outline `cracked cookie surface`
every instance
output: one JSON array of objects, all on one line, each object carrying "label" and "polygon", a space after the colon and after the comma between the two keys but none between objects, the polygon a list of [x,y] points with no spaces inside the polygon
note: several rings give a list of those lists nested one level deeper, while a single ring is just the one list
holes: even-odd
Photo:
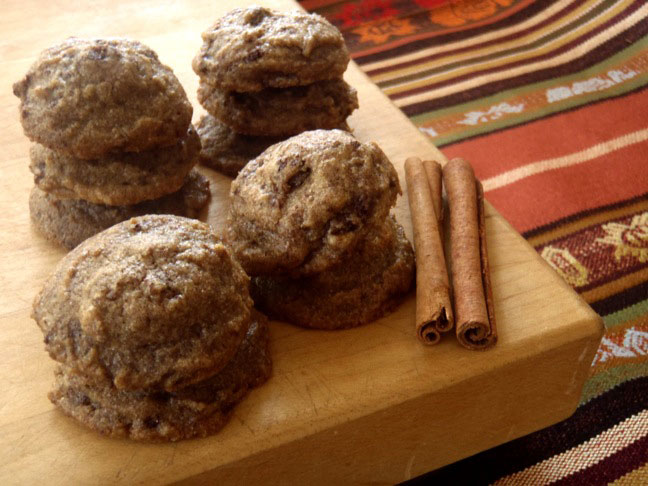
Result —
[{"label": "cracked cookie surface", "polygon": [[228,242],[247,273],[251,275],[286,274],[300,276],[318,273],[333,265],[359,242],[370,229],[383,223],[400,192],[400,185],[394,167],[375,143],[361,143],[348,133],[340,130],[317,130],[306,132],[274,145],[244,167],[231,185],[227,237]]},{"label": "cracked cookie surface", "polygon": [[52,358],[83,375],[88,382],[100,384],[109,381],[117,390],[175,391],[215,375],[234,357],[250,325],[252,302],[249,296],[249,278],[208,224],[194,220],[168,215],[147,215],[125,221],[87,240],[63,258],[34,301],[32,315],[45,336],[46,349]]},{"label": "cracked cookie surface", "polygon": [[84,159],[98,158],[110,152],[136,152],[172,145],[185,135],[190,123],[193,110],[180,83],[170,68],[160,62],[156,53],[139,42],[126,39],[89,39],[71,38],[59,44],[43,51],[22,80],[14,84],[13,93],[20,98],[20,118],[25,134],[32,140],[53,149]]},{"label": "cracked cookie surface", "polygon": [[245,92],[258,91],[268,87],[281,88],[310,84],[317,81],[340,78],[346,69],[349,59],[349,54],[340,31],[321,16],[297,10],[289,12],[279,12],[259,6],[234,9],[221,18],[209,29],[202,33],[203,45],[191,64],[195,72],[220,90]]}]

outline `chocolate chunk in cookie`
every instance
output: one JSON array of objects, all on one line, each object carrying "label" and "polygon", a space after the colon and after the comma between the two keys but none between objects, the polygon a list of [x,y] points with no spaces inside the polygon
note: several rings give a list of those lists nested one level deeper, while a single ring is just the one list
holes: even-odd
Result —
[{"label": "chocolate chunk in cookie", "polygon": [[48,148],[39,144],[34,144],[30,151],[30,169],[34,175],[34,182],[42,190],[58,198],[83,199],[91,203],[110,205],[132,205],[147,200],[156,199],[179,190],[185,182],[185,177],[197,162],[197,156],[200,149],[200,139],[195,129],[191,126],[185,137],[172,146],[139,153],[113,153],[98,159],[89,160],[81,159]]},{"label": "chocolate chunk in cookie", "polygon": [[25,134],[32,140],[50,148],[84,159],[98,158],[115,151],[136,152],[177,144],[177,140],[185,136],[192,117],[192,108],[181,85],[171,69],[160,62],[154,51],[136,41],[124,39],[99,39],[91,40],[72,38],[44,51],[31,67],[23,80],[14,84],[13,91],[21,100],[20,117]]},{"label": "chocolate chunk in cookie", "polygon": [[227,238],[240,262],[250,275],[262,275],[288,273],[294,276],[318,273],[336,264],[343,255],[349,252],[373,228],[382,224],[401,190],[395,169],[375,143],[361,143],[348,133],[338,130],[316,130],[303,133],[271,147],[243,168],[231,185]]},{"label": "chocolate chunk in cookie", "polygon": [[110,206],[91,203],[84,200],[68,199],[61,199],[45,192],[36,187],[32,189],[29,202],[30,216],[35,225],[46,238],[59,244],[68,249],[72,249],[86,239],[109,227],[133,217],[148,214],[172,214],[194,218],[208,204],[210,196],[209,181],[194,169],[186,176],[184,185],[176,192],[163,197],[129,206]]},{"label": "chocolate chunk in cookie", "polygon": [[85,377],[86,382],[101,384],[109,381],[117,390],[175,391],[215,375],[234,357],[249,327],[252,302],[249,296],[249,278],[209,226],[199,221],[168,215],[147,215],[125,221],[87,240],[64,257],[34,301],[33,316],[45,336],[46,348],[52,358]]},{"label": "chocolate chunk in cookie", "polygon": [[49,394],[50,399],[66,413],[94,430],[109,436],[154,441],[172,441],[196,437],[203,437],[215,433],[225,425],[234,407],[250,390],[266,381],[271,373],[271,362],[268,346],[268,331],[267,320],[261,313],[253,312],[252,321],[244,340],[230,362],[215,376],[175,392],[126,391],[117,389],[110,383],[94,383],[63,365],[57,369],[55,389]]},{"label": "chocolate chunk in cookie", "polygon": [[415,272],[413,250],[402,229],[392,218],[388,218],[381,228],[371,232],[356,249],[337,264],[326,271],[313,276],[295,279],[284,277],[253,277],[252,295],[256,305],[271,317],[306,327],[321,329],[341,329],[368,323],[384,315],[395,307],[412,286]]},{"label": "chocolate chunk in cookie", "polygon": [[317,81],[340,78],[346,69],[349,59],[349,54],[340,31],[321,16],[300,11],[279,12],[262,7],[236,8],[221,18],[209,29],[202,34],[203,44],[192,65],[195,72],[220,90],[245,92],[262,90],[269,87],[282,88],[310,84]]},{"label": "chocolate chunk in cookie", "polygon": [[342,80],[321,81],[309,85],[282,89],[270,88],[251,93],[226,92],[217,89],[203,80],[199,85],[198,98],[206,110],[239,133],[260,136],[288,136],[315,129],[337,129],[358,106],[357,91]]}]

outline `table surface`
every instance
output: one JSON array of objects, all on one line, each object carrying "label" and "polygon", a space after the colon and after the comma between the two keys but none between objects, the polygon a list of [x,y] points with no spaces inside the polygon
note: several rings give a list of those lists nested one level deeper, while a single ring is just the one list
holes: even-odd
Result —
[{"label": "table surface", "polygon": [[[47,477],[58,483],[166,482],[184,480],[328,431],[344,430],[344,424],[362,423],[360,419],[388,412],[413,401],[485,377],[509,388],[507,370],[522,369],[537,358],[575,342],[583,342],[582,353],[561,370],[572,374],[559,398],[565,409],[514,411],[516,403],[499,404],[502,424],[508,415],[529,417],[509,424],[505,430],[467,430],[475,418],[458,413],[432,427],[472,438],[469,445],[429,444],[430,454],[413,454],[400,480],[558,421],[576,405],[585,374],[602,332],[600,319],[538,256],[491,207],[487,205],[487,232],[500,341],[494,349],[482,353],[465,350],[449,337],[436,347],[423,347],[414,336],[414,294],[392,314],[368,326],[341,332],[310,331],[274,322],[271,327],[274,374],[268,384],[257,389],[235,409],[231,422],[215,437],[172,444],[146,444],[104,438],[59,413],[47,399],[54,365],[44,350],[41,333],[29,316],[33,297],[64,252],[46,241],[30,226],[27,201],[32,178],[28,168],[28,142],[18,122],[18,100],[11,95],[11,84],[21,78],[41,50],[71,35],[92,37],[121,36],[137,38],[157,51],[162,61],[174,69],[195,107],[195,121],[203,111],[196,101],[197,78],[189,65],[201,43],[200,34],[216,18],[236,4],[253,3],[228,1],[99,1],[80,11],[74,2],[46,2],[5,0],[0,26],[4,34],[0,44],[0,147],[0,202],[4,215],[0,223],[0,348],[0,479],[5,484]],[[404,187],[403,162],[408,155],[443,160],[443,156],[379,91],[352,63],[345,79],[359,90],[360,108],[349,121],[360,141],[376,140],[394,164]],[[230,179],[203,169],[212,181],[213,198],[206,219],[219,229],[222,225]],[[399,200],[394,213],[412,238],[406,193]],[[295,6],[289,0],[262,2],[280,10]],[[381,434],[365,428],[356,431],[367,442]],[[488,392],[473,397],[477,405],[489,406]],[[385,480],[392,483],[395,477],[385,474]]]}]

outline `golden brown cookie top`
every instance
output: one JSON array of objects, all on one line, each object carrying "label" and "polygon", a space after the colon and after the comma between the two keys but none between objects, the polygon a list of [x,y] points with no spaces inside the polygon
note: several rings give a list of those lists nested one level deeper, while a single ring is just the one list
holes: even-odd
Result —
[{"label": "golden brown cookie top", "polygon": [[312,83],[316,81],[339,78],[345,70],[349,60],[349,54],[340,31],[321,16],[300,11],[280,12],[257,6],[246,8],[237,8],[228,13],[202,34],[204,43],[193,61],[193,69],[199,76],[220,89],[243,92],[260,90],[267,87],[282,88]]},{"label": "golden brown cookie top", "polygon": [[248,291],[249,279],[208,225],[194,220],[168,215],[146,215],[118,224],[87,240],[64,257],[35,300],[33,316],[45,335],[46,347],[52,358],[100,380],[110,378],[118,389],[135,389],[152,388],[174,390],[214,375],[233,357],[250,323],[251,300]]},{"label": "golden brown cookie top", "polygon": [[250,275],[289,273],[295,276],[313,274],[325,270],[334,264],[357,244],[371,228],[382,224],[400,192],[400,187],[395,169],[376,143],[361,143],[348,133],[340,130],[316,130],[304,133],[272,146],[243,168],[231,185],[227,238],[241,264]]},{"label": "golden brown cookie top", "polygon": [[175,144],[177,140],[185,135],[191,120],[192,108],[180,83],[170,68],[160,63],[155,52],[137,41],[125,39],[87,39],[71,38],[42,52],[38,59],[30,68],[24,78],[13,86],[14,94],[21,99],[20,116],[25,134],[32,140],[54,149],[63,151],[82,159],[98,158],[111,151],[141,151]]}]

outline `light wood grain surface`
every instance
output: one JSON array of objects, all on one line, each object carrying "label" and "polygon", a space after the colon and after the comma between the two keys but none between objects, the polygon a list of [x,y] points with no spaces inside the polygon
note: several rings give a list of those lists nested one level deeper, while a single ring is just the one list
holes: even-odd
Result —
[{"label": "light wood grain surface", "polygon": [[[0,230],[0,484],[115,484],[220,481],[237,484],[263,483],[395,483],[559,421],[573,412],[602,332],[601,320],[537,255],[489,205],[487,209],[487,230],[500,341],[494,349],[483,353],[464,350],[450,337],[435,347],[423,347],[415,337],[413,294],[395,313],[367,326],[343,332],[309,331],[279,323],[271,323],[274,376],[236,408],[231,421],[218,436],[172,444],[148,444],[108,439],[86,429],[54,409],[45,396],[53,381],[53,364],[45,352],[40,331],[30,317],[31,300],[64,252],[47,242],[30,226],[27,200],[32,181],[28,166],[28,143],[18,121],[18,102],[11,92],[11,84],[21,78],[41,50],[70,36],[129,36],[150,45],[175,71],[195,106],[195,120],[202,112],[195,95],[198,81],[191,69],[191,60],[201,44],[200,34],[212,21],[239,2],[203,0],[167,1],[100,1],[88,2],[3,0],[0,21],[0,206],[3,215]],[[358,89],[361,107],[349,121],[358,139],[378,142],[397,168],[404,187],[403,162],[408,155],[443,160],[442,156],[355,66],[351,64],[345,78]],[[213,198],[207,220],[221,228],[230,180],[204,170],[212,179]],[[406,195],[399,199],[395,214],[412,238]],[[293,8],[292,0],[263,1],[278,9]]]}]

